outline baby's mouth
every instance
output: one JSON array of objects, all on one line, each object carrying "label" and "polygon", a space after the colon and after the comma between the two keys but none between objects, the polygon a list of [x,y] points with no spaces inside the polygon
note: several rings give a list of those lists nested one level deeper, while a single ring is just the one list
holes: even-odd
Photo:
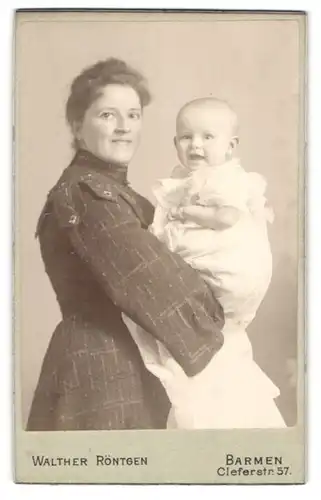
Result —
[{"label": "baby's mouth", "polygon": [[205,159],[204,155],[196,153],[192,153],[189,155],[189,159],[195,161],[199,160],[203,160]]}]

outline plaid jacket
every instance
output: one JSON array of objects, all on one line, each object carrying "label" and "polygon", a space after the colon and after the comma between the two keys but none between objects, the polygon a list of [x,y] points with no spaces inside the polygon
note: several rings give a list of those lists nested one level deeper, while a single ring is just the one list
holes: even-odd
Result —
[{"label": "plaid jacket", "polygon": [[27,426],[27,430],[65,430],[165,428],[169,405],[168,399],[159,381],[144,368],[138,350],[121,318],[123,312],[164,344],[188,375],[194,375],[203,369],[222,344],[223,311],[198,273],[177,256],[172,253],[147,230],[153,216],[153,206],[130,188],[126,179],[126,169],[109,165],[85,151],[80,151],[49,194],[38,224],[37,233],[46,270],[57,297],[63,318],[54,333],[44,359]]}]

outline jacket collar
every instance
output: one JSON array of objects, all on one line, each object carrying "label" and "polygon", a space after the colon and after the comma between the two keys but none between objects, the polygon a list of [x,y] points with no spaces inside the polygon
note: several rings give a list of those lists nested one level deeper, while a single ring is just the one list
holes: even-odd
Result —
[{"label": "jacket collar", "polygon": [[128,169],[128,165],[118,165],[107,162],[97,157],[90,152],[83,149],[79,149],[76,154],[72,162],[72,165],[75,164],[80,167],[96,171],[96,172],[104,175],[115,180],[119,183],[124,185],[128,185],[127,175]]}]

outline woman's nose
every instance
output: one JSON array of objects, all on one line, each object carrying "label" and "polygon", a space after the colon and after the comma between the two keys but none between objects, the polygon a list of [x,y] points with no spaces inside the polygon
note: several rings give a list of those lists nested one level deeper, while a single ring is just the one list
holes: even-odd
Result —
[{"label": "woman's nose", "polygon": [[128,120],[124,117],[120,117],[120,115],[117,120],[117,124],[116,131],[119,133],[125,133],[130,131],[130,128]]}]

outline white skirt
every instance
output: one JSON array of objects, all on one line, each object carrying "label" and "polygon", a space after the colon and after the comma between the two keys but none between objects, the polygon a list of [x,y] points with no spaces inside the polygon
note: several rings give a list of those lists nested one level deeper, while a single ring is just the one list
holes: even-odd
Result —
[{"label": "white skirt", "polygon": [[130,331],[140,350],[146,368],[160,380],[166,391],[172,405],[168,418],[167,428],[172,429],[281,428],[286,425],[275,403],[275,398],[279,397],[279,390],[276,386],[254,361],[251,343],[245,329],[227,321],[223,330],[224,343],[221,349],[216,353],[203,371],[192,377],[188,377],[182,368],[174,359],[163,345],[123,314],[123,319]]},{"label": "white skirt", "polygon": [[274,400],[279,396],[279,389],[261,369],[253,359],[252,346],[245,330],[235,329],[228,330],[228,325],[224,330],[224,345],[202,372],[193,377],[187,377],[182,374],[174,379],[165,381],[164,385],[172,403],[167,425],[168,429],[218,429],[249,428],[282,428],[286,426]]}]

